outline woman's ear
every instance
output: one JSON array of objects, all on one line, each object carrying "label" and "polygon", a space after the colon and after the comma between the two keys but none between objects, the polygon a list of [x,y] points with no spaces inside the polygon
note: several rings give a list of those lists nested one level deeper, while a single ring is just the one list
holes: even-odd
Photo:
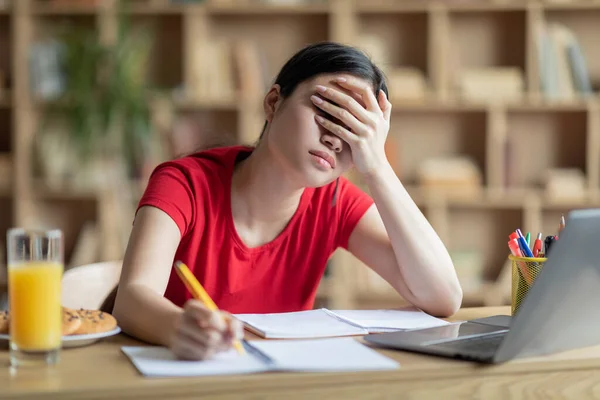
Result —
[{"label": "woman's ear", "polygon": [[263,106],[265,114],[266,119],[269,123],[272,120],[273,116],[282,100],[281,95],[281,88],[279,84],[274,84],[264,98]]}]

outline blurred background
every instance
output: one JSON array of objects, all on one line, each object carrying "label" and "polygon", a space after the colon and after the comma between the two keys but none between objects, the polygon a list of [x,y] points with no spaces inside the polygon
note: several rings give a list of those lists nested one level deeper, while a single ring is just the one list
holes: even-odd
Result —
[{"label": "blurred background", "polygon": [[[360,47],[386,72],[394,109],[386,151],[395,170],[451,252],[465,293],[464,306],[510,304],[511,267],[507,262],[509,233],[517,228],[535,235],[556,233],[561,216],[574,208],[600,207],[600,46],[600,0],[527,1],[523,0],[183,0],[0,0],[0,232],[12,226],[57,227],[65,232],[66,268],[122,259],[137,202],[155,165],[208,144],[255,143],[264,122],[260,101],[283,63],[304,45],[329,39]],[[319,291],[319,305],[337,308],[397,307],[402,301],[385,282],[342,250],[333,257]],[[5,237],[0,235],[0,251],[5,252]],[[5,282],[5,264],[1,269],[0,282]],[[356,175],[349,175],[358,185],[364,185]]]}]

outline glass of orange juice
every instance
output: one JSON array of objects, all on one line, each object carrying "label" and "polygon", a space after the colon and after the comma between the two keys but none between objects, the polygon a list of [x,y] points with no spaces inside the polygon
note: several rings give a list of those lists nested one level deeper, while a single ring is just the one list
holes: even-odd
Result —
[{"label": "glass of orange juice", "polygon": [[12,366],[49,365],[58,363],[62,339],[61,281],[64,268],[63,255],[63,236],[61,230],[28,230],[20,228],[11,228],[7,234],[9,313],[10,361]]}]

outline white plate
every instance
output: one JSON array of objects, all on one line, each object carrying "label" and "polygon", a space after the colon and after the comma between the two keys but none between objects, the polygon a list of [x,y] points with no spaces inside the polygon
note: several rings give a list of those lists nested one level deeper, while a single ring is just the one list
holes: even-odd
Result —
[{"label": "white plate", "polygon": [[[66,348],[77,347],[85,346],[96,342],[101,339],[112,336],[116,335],[121,332],[121,328],[117,327],[112,330],[107,332],[90,334],[74,335],[68,335],[62,337],[62,348]],[[0,334],[0,341],[4,341],[8,342],[9,338],[9,334]]]}]

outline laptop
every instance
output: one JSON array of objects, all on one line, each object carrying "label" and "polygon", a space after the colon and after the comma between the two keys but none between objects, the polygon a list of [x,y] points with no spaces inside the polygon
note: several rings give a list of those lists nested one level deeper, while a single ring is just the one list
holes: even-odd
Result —
[{"label": "laptop", "polygon": [[501,363],[518,358],[543,355],[600,344],[600,251],[600,209],[572,210],[568,215],[565,229],[561,232],[559,240],[555,242],[544,266],[514,316],[495,316],[454,323],[440,327],[367,335],[363,338],[369,343],[376,346],[491,364]]}]

